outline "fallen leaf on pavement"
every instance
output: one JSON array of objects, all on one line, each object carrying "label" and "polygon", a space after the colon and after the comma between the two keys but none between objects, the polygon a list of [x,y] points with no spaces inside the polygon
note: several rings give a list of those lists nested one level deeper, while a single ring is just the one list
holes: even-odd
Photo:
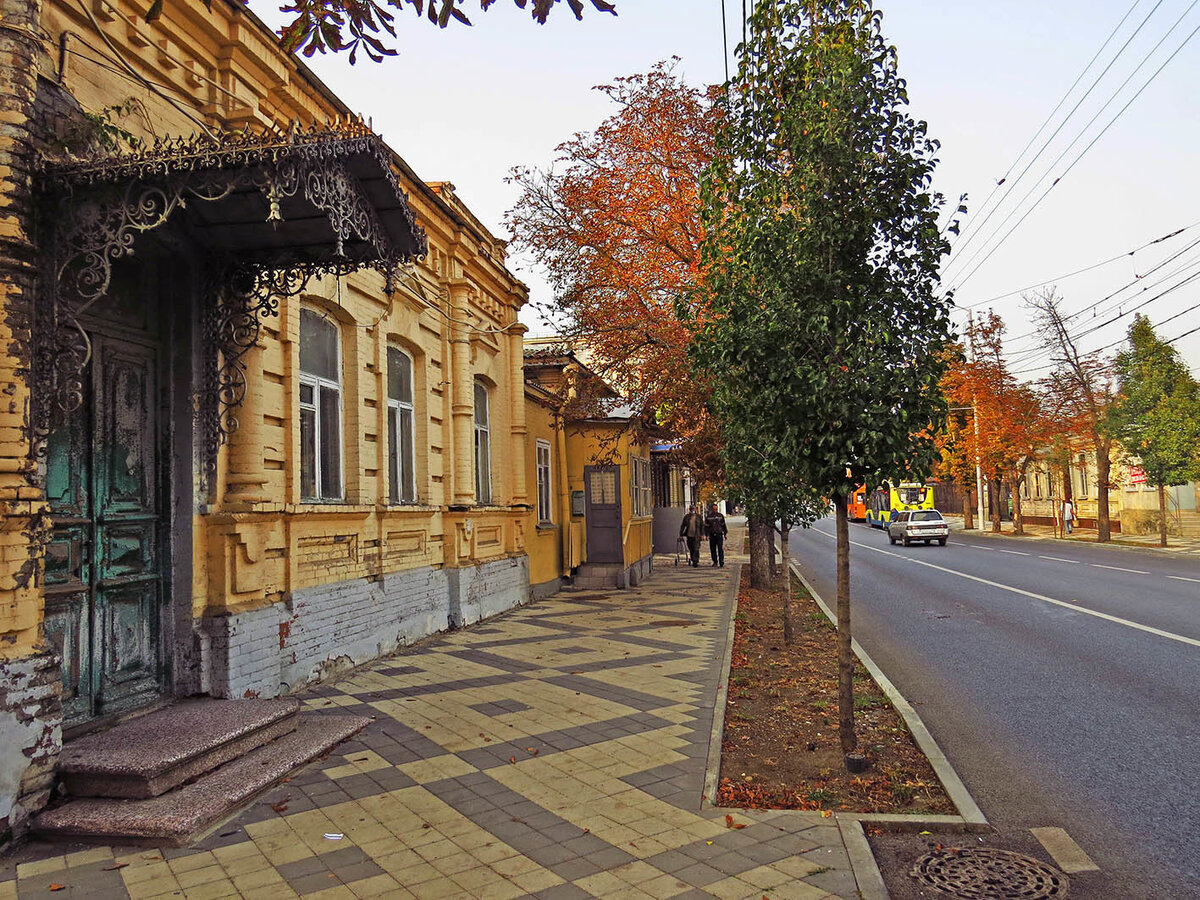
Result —
[{"label": "fallen leaf on pavement", "polygon": [[113,865],[103,868],[102,871],[111,871],[118,870],[122,868],[127,867],[130,863],[122,862],[115,862]]}]

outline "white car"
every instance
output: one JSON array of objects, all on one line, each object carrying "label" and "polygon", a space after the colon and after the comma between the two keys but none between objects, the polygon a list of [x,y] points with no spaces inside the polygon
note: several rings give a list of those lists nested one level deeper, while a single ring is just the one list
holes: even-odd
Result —
[{"label": "white car", "polygon": [[890,543],[894,545],[899,539],[906,547],[914,541],[923,540],[926,546],[935,540],[942,546],[946,545],[949,533],[949,525],[938,510],[914,510],[898,512],[886,527]]}]

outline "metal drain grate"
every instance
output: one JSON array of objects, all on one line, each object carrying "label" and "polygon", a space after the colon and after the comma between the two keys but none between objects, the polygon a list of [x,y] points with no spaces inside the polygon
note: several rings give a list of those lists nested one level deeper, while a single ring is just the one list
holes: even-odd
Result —
[{"label": "metal drain grate", "polygon": [[1013,852],[988,848],[947,848],[934,851],[918,860],[909,873],[923,884],[947,895],[965,900],[1042,900],[1049,897],[1058,900],[1067,896],[1069,882],[1065,875],[1034,858]]}]

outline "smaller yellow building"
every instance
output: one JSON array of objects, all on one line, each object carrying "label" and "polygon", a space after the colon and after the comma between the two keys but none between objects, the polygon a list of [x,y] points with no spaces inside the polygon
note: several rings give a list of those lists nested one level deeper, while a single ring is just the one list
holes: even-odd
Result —
[{"label": "smaller yellow building", "polygon": [[536,489],[526,528],[531,589],[535,598],[550,595],[567,583],[579,587],[634,586],[652,572],[653,503],[651,490],[649,437],[642,417],[620,402],[615,392],[571,351],[548,342],[528,341],[525,350],[525,390],[529,453],[527,479]]}]

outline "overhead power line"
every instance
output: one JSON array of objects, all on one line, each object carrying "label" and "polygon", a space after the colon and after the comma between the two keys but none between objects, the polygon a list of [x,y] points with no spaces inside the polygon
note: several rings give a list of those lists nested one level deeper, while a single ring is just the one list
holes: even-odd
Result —
[{"label": "overhead power line", "polygon": [[1200,225],[1200,222],[1196,222],[1145,243],[1128,251],[1116,255],[1097,263],[1014,290],[985,299],[966,304],[955,304],[961,310],[970,310],[1012,296],[1024,293],[1035,288],[1058,282],[1102,267],[1135,254],[1151,246],[1164,242]]},{"label": "overhead power line", "polygon": [[[977,225],[969,220],[955,252],[962,254],[990,219],[995,210],[1003,201],[1003,197],[992,210],[987,207],[1002,186],[1008,183],[1009,174],[1017,166],[1033,144],[1049,124],[1104,51],[1141,1],[1135,0],[1131,6],[1053,109],[995,185],[979,211],[978,215],[982,216]],[[1006,194],[1016,186],[1062,129],[1141,30],[1164,0],[1159,0],[1126,41],[1051,135],[1046,140],[1006,190]],[[953,257],[947,267],[952,267],[955,263]]]},{"label": "overhead power line", "polygon": [[[1156,330],[1160,327],[1190,312],[1200,309],[1200,303],[1197,303],[1167,318],[1151,325]],[[1053,367],[1054,363],[1050,362],[1045,364],[1026,369],[1010,372],[1014,376],[1042,371]],[[1112,349],[1124,343],[1127,338],[1123,337],[1088,353],[1093,354],[1099,354]],[[1172,343],[1195,332],[1200,330],[1200,326],[1171,339],[1165,343]]]},{"label": "overhead power line", "polygon": [[[1051,183],[1011,227],[999,237],[983,257],[963,276],[957,280],[956,288],[965,283],[1004,243],[1012,234],[1045,199],[1048,194],[1071,172],[1078,163],[1120,118],[1164,69],[1200,31],[1198,25],[1137,90],[1134,94]],[[1143,59],[1117,90],[1051,164],[1047,171],[1026,193],[1000,224],[988,241],[992,240],[1032,194],[1039,184],[1049,176],[1051,170],[1063,159],[1144,65],[1200,1],[1194,0],[1185,12]],[[964,265],[970,265],[987,246],[986,242]]]}]

